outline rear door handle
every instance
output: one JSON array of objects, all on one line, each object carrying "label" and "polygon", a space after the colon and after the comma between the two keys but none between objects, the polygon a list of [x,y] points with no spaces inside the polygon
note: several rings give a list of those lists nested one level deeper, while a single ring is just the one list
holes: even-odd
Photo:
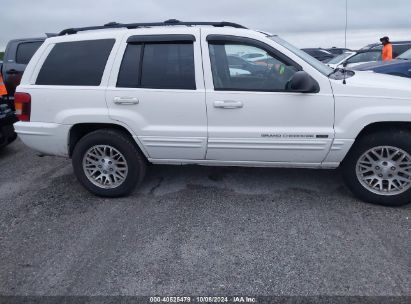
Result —
[{"label": "rear door handle", "polygon": [[243,103],[240,101],[232,101],[227,100],[223,101],[214,101],[214,106],[215,108],[232,109],[241,108],[243,107]]},{"label": "rear door handle", "polygon": [[138,98],[132,97],[114,97],[114,103],[118,105],[135,105],[139,103],[139,102]]}]

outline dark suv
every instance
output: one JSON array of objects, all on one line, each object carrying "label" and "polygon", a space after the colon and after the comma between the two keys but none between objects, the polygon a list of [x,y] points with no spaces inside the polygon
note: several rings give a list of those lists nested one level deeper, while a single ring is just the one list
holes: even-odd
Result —
[{"label": "dark suv", "polygon": [[43,43],[46,38],[29,38],[27,39],[21,39],[11,40],[7,45],[4,56],[3,62],[0,66],[0,71],[7,89],[8,95],[0,97],[0,148],[9,144],[15,140],[17,136],[14,130],[13,125],[17,120],[16,116],[14,112],[15,108],[14,103],[14,95],[16,87],[20,84],[21,78],[26,67],[32,57],[37,50]]},{"label": "dark suv", "polygon": [[6,86],[8,94],[8,101],[10,106],[14,109],[13,100],[16,87],[20,84],[21,78],[26,67],[28,63],[34,54],[37,50],[43,43],[46,38],[29,38],[25,39],[17,39],[9,41],[6,48],[3,61],[3,65],[0,71],[2,73],[4,82]]}]

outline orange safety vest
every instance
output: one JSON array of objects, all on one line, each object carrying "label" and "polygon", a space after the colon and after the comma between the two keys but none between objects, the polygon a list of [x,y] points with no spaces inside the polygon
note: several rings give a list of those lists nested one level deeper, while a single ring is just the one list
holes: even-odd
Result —
[{"label": "orange safety vest", "polygon": [[0,75],[0,96],[5,95],[7,95],[7,90],[5,85],[1,74]]},{"label": "orange safety vest", "polygon": [[3,78],[0,73],[0,96],[7,95],[7,90],[3,80]]},{"label": "orange safety vest", "polygon": [[393,50],[392,45],[393,44],[389,43],[385,45],[384,45],[382,49],[382,60],[385,61],[389,61],[393,59]]}]

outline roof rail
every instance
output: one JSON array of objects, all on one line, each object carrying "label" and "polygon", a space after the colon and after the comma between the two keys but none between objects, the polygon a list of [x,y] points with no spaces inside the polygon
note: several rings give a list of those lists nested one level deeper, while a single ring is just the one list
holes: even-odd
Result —
[{"label": "roof rail", "polygon": [[59,36],[66,35],[75,34],[82,31],[98,30],[105,29],[120,28],[124,28],[133,29],[143,27],[169,26],[173,26],[180,25],[185,26],[208,25],[216,27],[232,27],[237,28],[248,29],[241,25],[234,23],[222,21],[223,22],[184,22],[174,19],[170,19],[163,22],[141,23],[131,23],[125,24],[121,23],[113,22],[108,23],[102,26],[95,26],[76,28],[72,28],[66,29],[62,31],[58,34]]}]

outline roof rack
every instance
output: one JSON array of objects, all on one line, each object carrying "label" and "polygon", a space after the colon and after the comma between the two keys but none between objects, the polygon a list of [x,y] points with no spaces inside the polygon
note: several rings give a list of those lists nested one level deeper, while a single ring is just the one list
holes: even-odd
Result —
[{"label": "roof rack", "polygon": [[108,23],[102,26],[95,26],[76,28],[72,28],[66,29],[62,31],[58,34],[59,36],[66,35],[75,34],[82,31],[99,30],[103,29],[120,28],[124,28],[133,29],[143,27],[169,26],[173,26],[180,25],[185,26],[208,25],[216,27],[232,27],[237,28],[248,29],[241,25],[234,23],[222,21],[223,22],[183,22],[175,19],[171,19],[163,22],[141,23],[131,23],[125,24],[121,23],[113,22]]}]

